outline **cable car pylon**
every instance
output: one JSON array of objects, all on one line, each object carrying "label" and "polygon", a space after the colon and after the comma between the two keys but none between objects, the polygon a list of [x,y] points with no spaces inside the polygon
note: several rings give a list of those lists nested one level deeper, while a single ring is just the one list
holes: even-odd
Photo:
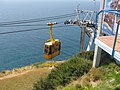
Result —
[{"label": "cable car pylon", "polygon": [[[86,51],[90,51],[91,48],[93,43],[93,39],[94,35],[93,36],[95,27],[94,18],[94,17],[96,13],[95,11],[89,10],[79,10],[79,6],[78,4],[76,11],[76,13],[77,17],[76,15],[75,19],[71,20],[71,19],[65,21],[64,24],[66,25],[70,25],[79,26],[81,29],[80,44],[80,52]],[[85,34],[89,36],[87,37],[90,37],[89,43],[86,50],[84,48],[85,44],[84,46],[85,42]]]},{"label": "cable car pylon", "polygon": [[44,58],[49,60],[50,59],[51,59],[59,55],[60,55],[61,43],[59,39],[54,39],[52,32],[52,26],[58,23],[55,22],[51,22],[46,24],[51,27],[50,28],[49,31],[50,29],[50,39],[46,40],[44,47]]}]

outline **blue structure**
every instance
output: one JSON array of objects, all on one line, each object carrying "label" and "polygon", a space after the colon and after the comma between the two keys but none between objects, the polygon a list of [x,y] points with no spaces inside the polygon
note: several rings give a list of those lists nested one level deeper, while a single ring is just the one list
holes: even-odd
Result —
[{"label": "blue structure", "polygon": [[[96,27],[94,31],[94,35],[95,43],[98,47],[102,49],[108,53],[113,57],[114,57],[117,63],[120,64],[120,52],[115,50],[116,46],[117,39],[118,37],[118,33],[120,22],[119,20],[117,24],[117,29],[115,33],[106,31],[105,32],[106,34],[110,33],[108,34],[112,36],[110,37],[114,39],[112,39],[113,41],[113,46],[111,47],[104,42],[101,42],[103,41],[98,38],[96,38],[97,32],[97,28],[98,18],[101,13],[111,13],[115,15],[115,16],[119,14],[120,14],[120,10],[101,10],[96,16]],[[108,37],[108,43],[109,41],[109,37],[103,36],[98,36],[103,38],[100,39],[105,38],[107,39]],[[119,45],[120,47],[120,44]]]}]

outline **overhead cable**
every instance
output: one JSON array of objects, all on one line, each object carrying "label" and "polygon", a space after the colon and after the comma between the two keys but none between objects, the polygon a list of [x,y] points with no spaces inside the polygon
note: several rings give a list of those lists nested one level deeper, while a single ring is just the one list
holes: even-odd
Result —
[{"label": "overhead cable", "polygon": [[65,18],[75,16],[75,13],[70,13],[72,14],[68,14],[56,16],[51,17],[39,18],[33,19],[23,20],[19,20],[6,22],[0,22],[0,25],[7,25],[18,24],[31,23],[44,21],[58,19]]},{"label": "overhead cable", "polygon": [[[17,30],[17,31],[0,32],[0,36],[1,34],[12,34],[12,33],[19,33],[19,32],[38,31],[39,30],[49,29],[49,27],[46,28],[46,27],[45,28],[34,28],[35,29]],[[62,26],[56,26],[52,28],[68,27],[68,26],[64,26],[62,25]],[[70,26],[70,25],[69,26]],[[72,26],[72,25],[71,25]]]},{"label": "overhead cable", "polygon": [[[43,24],[39,23],[41,24],[28,24],[22,25],[24,24],[20,25],[22,24],[18,25],[15,24],[11,25],[0,25],[0,27],[24,27],[37,26],[47,26],[47,24]],[[57,24],[62,24],[64,22],[57,22]]]}]

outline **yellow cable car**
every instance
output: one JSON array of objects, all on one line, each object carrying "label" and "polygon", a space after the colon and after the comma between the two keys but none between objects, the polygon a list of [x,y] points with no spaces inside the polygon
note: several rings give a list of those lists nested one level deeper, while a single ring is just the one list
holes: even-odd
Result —
[{"label": "yellow cable car", "polygon": [[58,24],[55,22],[46,23],[48,24],[49,27],[50,25],[50,39],[45,42],[44,49],[44,58],[47,59],[51,59],[59,55],[60,55],[61,44],[60,40],[56,39],[53,38],[52,31],[52,25]]}]

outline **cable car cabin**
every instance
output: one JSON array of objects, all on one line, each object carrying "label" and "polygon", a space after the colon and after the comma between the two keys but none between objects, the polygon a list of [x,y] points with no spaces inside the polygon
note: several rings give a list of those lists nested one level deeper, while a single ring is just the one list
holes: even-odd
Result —
[{"label": "cable car cabin", "polygon": [[54,22],[50,22],[46,24],[49,26],[50,26],[50,39],[45,42],[44,51],[44,58],[49,59],[51,59],[55,57],[56,56],[60,55],[61,44],[60,40],[56,39],[55,40],[52,34],[52,26],[58,23]]},{"label": "cable car cabin", "polygon": [[49,59],[51,59],[55,57],[56,56],[60,55],[61,44],[60,40],[56,39],[53,41],[48,40],[45,42],[44,51],[44,58]]}]

